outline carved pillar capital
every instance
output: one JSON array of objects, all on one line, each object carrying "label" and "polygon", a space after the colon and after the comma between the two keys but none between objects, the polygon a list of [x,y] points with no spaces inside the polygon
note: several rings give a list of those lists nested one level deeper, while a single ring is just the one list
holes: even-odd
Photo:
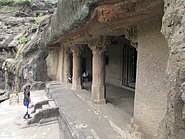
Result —
[{"label": "carved pillar capital", "polygon": [[97,53],[102,54],[111,43],[110,38],[109,38],[105,36],[101,36],[95,39],[90,40],[88,44],[88,46],[92,51],[94,54]]},{"label": "carved pillar capital", "polygon": [[129,27],[131,28],[126,29],[125,33],[125,37],[129,40],[132,46],[134,46],[137,50],[138,44],[138,31],[137,26],[132,26],[134,27]]},{"label": "carved pillar capital", "polygon": [[70,47],[71,51],[73,54],[74,55],[80,56],[82,51],[81,45],[74,45]]},{"label": "carved pillar capital", "polygon": [[68,47],[64,47],[64,53],[67,54],[71,54],[72,53],[70,48]]},{"label": "carved pillar capital", "polygon": [[62,50],[64,50],[64,54],[71,54],[72,53],[70,47],[71,45],[68,43],[61,43],[61,47],[65,48]]}]

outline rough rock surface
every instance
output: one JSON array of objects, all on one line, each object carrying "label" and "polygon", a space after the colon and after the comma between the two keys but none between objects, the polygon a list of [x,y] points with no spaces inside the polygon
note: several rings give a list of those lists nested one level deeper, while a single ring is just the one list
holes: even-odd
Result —
[{"label": "rough rock surface", "polygon": [[179,0],[175,1],[171,0],[164,0],[165,4],[164,8],[165,12],[164,16],[163,17],[162,32],[166,38],[168,42],[169,50],[169,57],[167,69],[167,72],[170,83],[171,88],[169,93],[168,94],[168,107],[166,117],[167,138],[170,139],[183,139],[185,136],[185,122],[182,118],[182,114],[183,102],[181,98],[181,85],[184,83],[185,79],[185,55],[184,51],[185,49],[184,45],[185,39],[185,34],[184,30],[185,26],[185,7],[184,9],[185,1],[183,0]]},{"label": "rough rock surface", "polygon": [[[0,67],[2,67],[2,62],[6,61],[5,69],[2,69],[3,73],[5,70],[6,85],[6,89],[10,91],[15,89],[18,91],[20,91],[22,85],[28,82],[34,84],[34,89],[38,89],[39,87],[43,88],[42,82],[38,84],[33,81],[46,81],[47,79],[46,67],[45,60],[47,56],[47,49],[44,49],[46,45],[41,43],[41,35],[50,17],[49,10],[54,10],[56,4],[56,0],[45,1],[35,0],[31,3],[23,3],[19,4],[13,3],[1,6],[0,13],[0,50],[2,54],[4,54],[5,58],[0,60]],[[34,9],[34,6],[37,6],[37,9]],[[42,3],[42,6],[37,3]]]},{"label": "rough rock surface", "polygon": [[[52,17],[51,20],[43,22],[39,27],[38,31],[30,36],[31,40],[23,46],[23,49],[19,49],[19,54],[17,60],[13,62],[16,67],[16,82],[20,85],[24,83],[23,80],[30,80],[30,82],[37,81],[46,81],[47,79],[46,59],[47,55],[47,46],[53,43],[61,37],[70,32],[83,26],[90,17],[93,10],[98,4],[110,2],[118,2],[122,0],[119,0],[80,0],[58,0],[58,6],[57,10]],[[185,80],[185,59],[184,48],[185,33],[183,30],[185,27],[185,7],[184,9],[185,1],[183,0],[164,0],[164,14],[162,28],[162,32],[166,38],[168,42],[169,48],[169,57],[167,71],[170,83],[171,88],[168,94],[168,109],[165,117],[161,124],[161,130],[168,133],[158,137],[162,139],[166,138],[171,139],[183,139],[185,135],[185,122],[182,118],[182,111],[184,103],[181,98],[181,86]],[[13,28],[19,24],[23,24],[22,21],[18,21],[15,23],[6,23],[8,29],[9,27]],[[11,33],[8,32],[6,42],[12,42]],[[36,5],[32,6],[37,10],[38,5],[44,9],[44,6],[41,2]],[[3,35],[0,39],[0,41],[4,41]],[[13,74],[10,71],[9,74]],[[0,24],[2,24],[1,19]],[[152,1],[146,0],[150,2]]]},{"label": "rough rock surface", "polygon": [[[93,0],[95,1],[87,0],[82,1],[78,0],[76,1],[68,0],[70,1],[64,0],[58,0],[58,7],[56,13],[52,17],[48,30],[45,33],[48,39],[47,43],[48,45],[56,41],[60,38],[61,43],[68,41],[75,40],[81,37],[81,39],[87,35],[91,37],[92,35],[97,36],[106,34],[114,36],[116,33],[116,36],[122,35],[127,32],[126,29],[129,29],[129,26],[132,26],[142,20],[150,18],[157,15],[161,12],[160,7],[163,8],[163,2],[159,0],[153,1],[152,2],[148,0],[143,1],[139,0]],[[111,29],[117,26],[115,30]],[[108,29],[107,24],[109,27]]]},{"label": "rough rock surface", "polygon": [[90,19],[93,10],[98,4],[103,3],[118,2],[121,0],[114,0],[116,1],[110,0],[76,0],[75,2],[72,0],[58,0],[57,9],[57,10],[53,16],[52,17],[47,29],[45,33],[45,36],[47,36],[47,45],[51,44],[52,43],[61,37],[72,31],[81,27]]},{"label": "rough rock surface", "polygon": [[[1,78],[4,79],[4,75],[3,74],[5,70],[3,64],[6,59],[10,58],[14,58],[16,54],[17,49],[19,49],[19,42],[18,38],[22,37],[25,33],[27,28],[31,27],[32,22],[31,24],[29,21],[29,19],[26,19],[14,17],[14,11],[18,9],[15,7],[2,6],[0,10],[0,25],[1,23],[0,30],[0,51],[1,55],[0,60],[0,66]],[[6,89],[11,91],[12,87],[13,74],[9,73],[6,73],[5,77],[7,77],[5,81],[6,83]],[[3,80],[2,84],[5,85]],[[11,9],[12,11],[9,10]]]},{"label": "rough rock surface", "polygon": [[[182,92],[181,91],[181,84],[183,84],[185,80],[185,76],[184,45],[185,35],[183,31],[185,27],[185,19],[184,13],[185,13],[184,9],[185,1],[181,0],[174,1],[170,0],[164,0],[164,14],[162,26],[162,32],[166,38],[168,42],[169,48],[169,57],[167,69],[167,73],[169,78],[171,88],[168,94],[168,107],[166,115],[161,123],[161,133],[164,134],[158,137],[162,139],[168,138],[171,139],[183,139],[185,135],[185,122],[182,118],[183,100],[182,102],[181,96]],[[93,2],[91,1],[78,1],[74,3],[71,1],[63,0],[59,0],[57,12],[55,14],[52,18],[45,33],[48,39],[47,45],[51,44],[59,38],[73,30],[78,28],[83,25],[89,18],[90,14],[99,2],[109,2],[107,1],[103,1],[99,0]],[[72,14],[66,14],[70,12]]]},{"label": "rough rock surface", "polygon": [[[183,139],[185,135],[185,122],[182,118],[183,101],[181,99],[181,84],[183,84],[185,80],[185,76],[184,45],[185,35],[183,31],[185,27],[185,8],[184,10],[185,1],[181,0],[174,1],[170,0],[164,0],[164,14],[162,27],[162,31],[168,42],[169,48],[169,58],[168,63],[167,72],[169,79],[171,88],[168,94],[168,107],[166,115],[164,119],[161,123],[161,130],[164,131],[162,136],[158,136],[162,139],[166,138],[171,139]],[[62,36],[73,30],[78,28],[85,24],[85,22],[89,19],[93,9],[95,8],[98,3],[105,2],[109,1],[103,1],[99,0],[93,1],[85,0],[87,1],[79,1],[81,0],[75,2],[71,0],[58,0],[58,7],[57,11],[54,15],[49,23],[47,30],[43,33],[44,40],[47,40],[46,45],[48,45],[52,43]]]}]

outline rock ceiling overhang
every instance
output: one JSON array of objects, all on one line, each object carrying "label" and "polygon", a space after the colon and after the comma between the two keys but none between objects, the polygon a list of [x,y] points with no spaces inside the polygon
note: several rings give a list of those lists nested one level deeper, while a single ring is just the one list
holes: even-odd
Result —
[{"label": "rock ceiling overhang", "polygon": [[149,20],[155,17],[161,17],[163,14],[163,1],[161,0],[157,0],[153,1],[149,0],[123,0],[120,2],[112,4],[110,3],[106,4],[102,4],[96,7],[91,15],[91,16],[90,20],[85,23],[84,25],[79,28],[74,30],[63,36],[56,41],[62,44],[77,43],[81,43],[83,44],[87,43],[90,39],[105,35],[112,36],[117,36],[121,35],[126,34],[126,31],[131,27],[136,25],[141,22]]}]

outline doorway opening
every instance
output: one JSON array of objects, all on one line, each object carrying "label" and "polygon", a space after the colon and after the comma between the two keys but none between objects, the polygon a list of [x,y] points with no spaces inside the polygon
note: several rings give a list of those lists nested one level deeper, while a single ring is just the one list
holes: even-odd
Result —
[{"label": "doorway opening", "polygon": [[136,79],[136,75],[137,61],[137,53],[136,48],[134,48],[131,44],[127,42],[128,43],[123,44],[123,48],[122,51],[123,55],[122,72],[122,85],[125,86],[133,88],[135,88]]}]

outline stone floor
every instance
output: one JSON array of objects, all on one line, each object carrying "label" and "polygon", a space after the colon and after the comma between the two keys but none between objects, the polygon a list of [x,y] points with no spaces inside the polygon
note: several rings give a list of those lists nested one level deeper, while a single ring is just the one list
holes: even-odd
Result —
[{"label": "stone floor", "polygon": [[[27,126],[26,125],[27,120],[25,120],[24,121],[23,116],[26,111],[26,108],[20,103],[10,103],[10,99],[0,103],[0,139],[59,139],[61,135],[61,139],[63,139],[62,135],[63,134],[59,135],[59,128],[58,121],[45,123],[43,124],[39,124],[35,125]],[[48,99],[44,91],[32,91],[31,94],[31,98],[34,103]]]},{"label": "stone floor", "polygon": [[90,98],[90,92],[89,83],[84,83],[84,89],[80,91],[75,91],[71,90],[71,84],[54,84],[52,85],[48,85],[49,91],[49,95],[55,100],[66,120],[71,130],[73,136],[75,136],[81,139],[85,138],[92,139],[135,139],[135,137],[131,136],[129,132],[130,130],[130,121],[133,115],[134,97],[134,92],[129,91],[122,88],[116,87],[111,85],[107,85],[107,94],[108,104],[100,106],[95,104],[91,103]]},{"label": "stone floor", "polygon": [[[106,113],[106,114],[111,116],[113,121],[122,128],[127,129],[127,126],[125,128],[125,125],[128,125],[130,124],[130,120],[133,116],[134,106],[134,92],[126,89],[109,84],[107,84],[106,87],[106,91],[107,103],[102,110]],[[83,92],[85,91],[79,92],[84,98],[86,94],[87,95],[86,98],[88,95],[88,99],[87,97],[86,100],[90,101],[91,87],[91,82],[84,82],[83,84],[83,88],[88,91],[84,94]]]}]

